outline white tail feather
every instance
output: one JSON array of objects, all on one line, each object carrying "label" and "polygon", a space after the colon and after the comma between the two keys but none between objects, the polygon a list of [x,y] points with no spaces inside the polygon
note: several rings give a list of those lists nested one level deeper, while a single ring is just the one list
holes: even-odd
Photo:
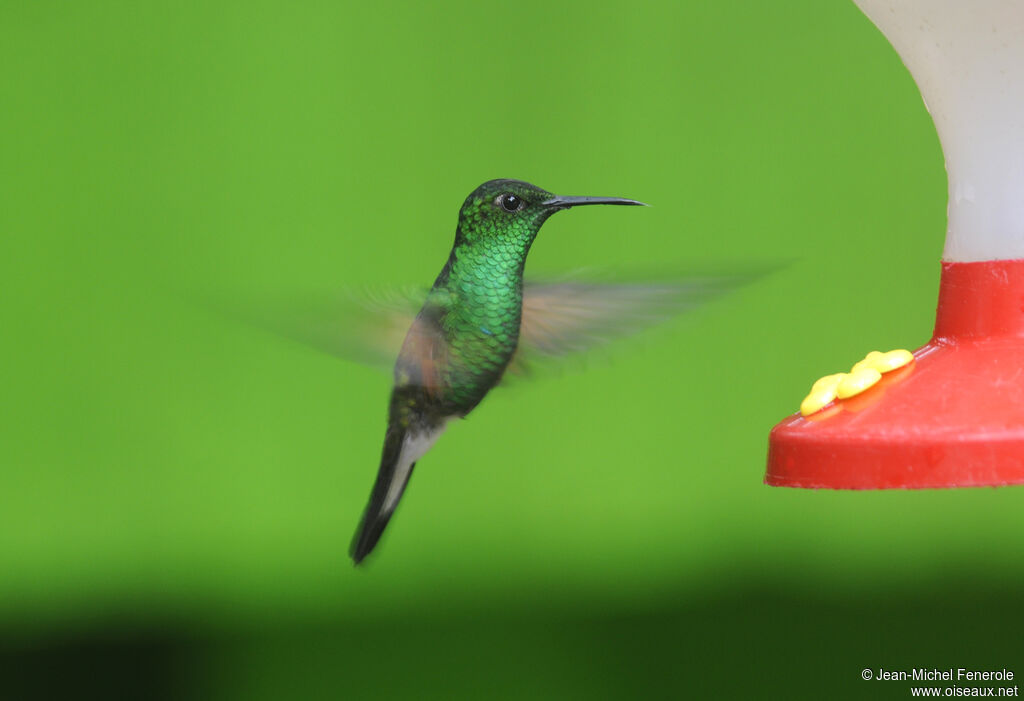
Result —
[{"label": "white tail feather", "polygon": [[407,482],[414,464],[429,450],[444,431],[447,424],[443,424],[437,428],[426,432],[407,434],[404,439],[393,477],[390,483],[382,505],[383,512],[389,514],[394,510]]}]

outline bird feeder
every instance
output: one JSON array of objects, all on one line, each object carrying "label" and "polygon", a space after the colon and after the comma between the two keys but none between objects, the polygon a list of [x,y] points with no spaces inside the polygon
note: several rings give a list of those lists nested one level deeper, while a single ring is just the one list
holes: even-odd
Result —
[{"label": "bird feeder", "polygon": [[932,339],[892,372],[862,372],[871,385],[845,398],[828,401],[832,380],[826,377],[818,388],[821,401],[807,403],[805,410],[782,421],[771,432],[765,483],[776,486],[851,489],[958,487],[1024,483],[1024,3],[1010,0],[854,0],[894,46],[918,84],[938,131],[948,171],[948,227],[941,268],[936,321]]}]

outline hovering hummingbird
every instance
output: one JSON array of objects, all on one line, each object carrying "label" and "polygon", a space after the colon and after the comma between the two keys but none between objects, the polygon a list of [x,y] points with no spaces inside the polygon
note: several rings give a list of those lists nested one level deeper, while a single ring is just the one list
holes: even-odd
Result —
[{"label": "hovering hummingbird", "polygon": [[556,212],[581,205],[644,205],[632,199],[558,196],[526,182],[505,179],[486,182],[473,191],[461,206],[453,250],[406,335],[394,369],[394,381],[380,467],[373,490],[349,551],[357,565],[374,549],[401,498],[417,461],[429,450],[451,420],[469,414],[499,381],[515,355],[524,326],[537,322],[530,318],[531,298],[524,299],[523,273],[527,255],[543,223]]}]

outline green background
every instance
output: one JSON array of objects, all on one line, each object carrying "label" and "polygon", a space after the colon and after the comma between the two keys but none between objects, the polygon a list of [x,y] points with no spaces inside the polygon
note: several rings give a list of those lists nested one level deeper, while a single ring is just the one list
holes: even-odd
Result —
[{"label": "green background", "polygon": [[[1019,662],[1022,493],[1019,489],[848,493],[774,489],[762,485],[768,430],[796,407],[813,379],[848,367],[870,350],[920,346],[931,334],[945,221],[946,184],[939,142],[914,83],[885,39],[851,2],[470,3],[4,2],[0,6],[0,625],[7,682],[26,694],[56,687],[56,676],[87,689],[120,687],[150,698],[395,698],[830,697],[907,696],[909,684],[861,682],[862,667],[1010,667]],[[497,391],[424,459],[376,557],[356,571],[344,554],[378,464],[390,378],[213,314],[204,299],[371,285],[429,284],[446,259],[459,204],[478,183],[495,177],[520,177],[559,193],[634,197],[655,205],[648,209],[585,208],[548,222],[531,253],[528,270],[680,268],[792,259],[786,269],[571,370]]]}]

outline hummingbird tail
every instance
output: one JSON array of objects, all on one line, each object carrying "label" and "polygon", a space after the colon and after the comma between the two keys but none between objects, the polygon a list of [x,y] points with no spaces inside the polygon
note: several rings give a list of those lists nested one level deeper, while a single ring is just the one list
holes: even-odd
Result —
[{"label": "hummingbird tail", "polygon": [[408,430],[391,423],[386,433],[379,471],[368,503],[349,549],[349,554],[357,566],[374,549],[389,522],[410,478],[416,462],[433,444],[443,431],[444,425],[420,431]]}]

